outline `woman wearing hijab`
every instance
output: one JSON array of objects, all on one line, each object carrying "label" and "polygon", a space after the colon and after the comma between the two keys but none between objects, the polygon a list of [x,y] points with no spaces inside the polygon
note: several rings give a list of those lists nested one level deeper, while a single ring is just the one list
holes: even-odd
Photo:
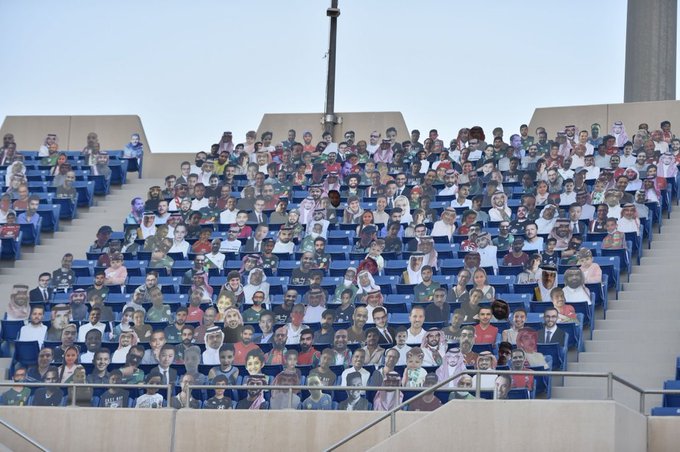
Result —
[{"label": "woman wearing hijab", "polygon": [[402,213],[401,222],[403,224],[409,224],[413,219],[411,213],[411,205],[409,199],[403,195],[399,195],[394,201],[394,206],[402,209]]},{"label": "woman wearing hijab", "polygon": [[424,265],[424,257],[422,253],[415,253],[410,256],[408,266],[406,270],[402,274],[403,284],[415,285],[421,283],[422,279],[421,270]]}]

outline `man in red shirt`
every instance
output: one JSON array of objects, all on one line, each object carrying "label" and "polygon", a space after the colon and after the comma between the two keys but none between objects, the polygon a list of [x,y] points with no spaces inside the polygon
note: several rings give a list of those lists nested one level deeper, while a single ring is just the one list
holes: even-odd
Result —
[{"label": "man in red shirt", "polygon": [[312,365],[312,361],[313,357],[317,352],[313,345],[313,335],[314,333],[312,329],[306,329],[301,332],[300,339],[300,351],[298,355],[298,365]]},{"label": "man in red shirt", "polygon": [[480,344],[496,343],[498,328],[491,325],[492,311],[490,307],[481,307],[478,315],[479,319],[479,323],[475,327],[475,343]]},{"label": "man in red shirt", "polygon": [[254,332],[254,328],[250,325],[245,325],[241,333],[241,340],[234,344],[234,357],[233,364],[238,365],[246,365],[246,356],[250,351],[255,349],[259,349],[259,346],[252,341],[253,336]]}]

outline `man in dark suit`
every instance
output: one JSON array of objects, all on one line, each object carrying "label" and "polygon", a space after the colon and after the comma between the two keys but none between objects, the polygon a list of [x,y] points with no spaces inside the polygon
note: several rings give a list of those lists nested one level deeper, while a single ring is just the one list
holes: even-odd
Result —
[{"label": "man in dark suit", "polygon": [[258,196],[255,200],[253,206],[253,211],[248,214],[248,222],[260,224],[269,222],[266,214],[264,214],[264,210],[266,201],[262,196]]},{"label": "man in dark suit", "polygon": [[255,230],[254,236],[247,239],[244,249],[244,252],[249,253],[255,253],[262,252],[262,242],[266,237],[269,231],[269,226],[265,223],[266,224],[259,224]]},{"label": "man in dark suit", "polygon": [[414,238],[409,241],[407,245],[407,249],[409,252],[413,252],[417,251],[418,244],[422,238],[427,236],[428,230],[427,232],[427,227],[423,224],[415,226],[414,234]]},{"label": "man in dark suit", "polygon": [[397,174],[395,178],[396,186],[395,196],[400,196],[402,195],[408,197],[410,196],[411,190],[406,184],[407,182],[407,178],[406,174],[402,172]]},{"label": "man in dark suit", "polygon": [[165,385],[169,383],[175,384],[177,380],[177,370],[171,367],[175,357],[175,347],[171,344],[164,344],[159,353],[159,364],[150,371],[148,375],[157,375],[161,377],[161,384]]},{"label": "man in dark suit", "polygon": [[51,273],[45,272],[39,275],[38,285],[39,286],[29,292],[29,298],[30,302],[46,302],[51,301],[53,293],[53,289],[49,287],[51,280]]},{"label": "man in dark suit", "polygon": [[260,326],[261,332],[256,338],[254,342],[260,344],[269,344],[273,343],[273,329],[275,320],[274,315],[271,311],[265,310],[260,313],[259,326]]},{"label": "man in dark suit", "polygon": [[388,318],[386,309],[383,307],[377,307],[373,310],[372,315],[376,328],[380,334],[379,341],[379,345],[385,345],[392,346],[396,344],[396,331],[394,328],[387,326],[387,322]]},{"label": "man in dark suit", "polygon": [[544,311],[544,327],[538,331],[538,343],[542,344],[545,343],[557,343],[561,346],[564,346],[566,339],[566,335],[563,330],[562,330],[557,327],[558,313],[557,309],[553,308],[549,308]]}]

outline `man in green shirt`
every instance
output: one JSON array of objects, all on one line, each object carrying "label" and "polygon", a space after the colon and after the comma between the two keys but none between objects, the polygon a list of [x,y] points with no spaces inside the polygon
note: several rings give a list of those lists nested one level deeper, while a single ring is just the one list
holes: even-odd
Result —
[{"label": "man in green shirt", "polygon": [[[9,406],[23,406],[28,404],[28,399],[30,395],[30,389],[21,385],[13,386],[7,391],[0,396],[0,405]],[[13,381],[19,383],[25,381],[26,377],[26,369],[22,367],[16,367],[13,377]]]},{"label": "man in green shirt", "polygon": [[433,272],[432,267],[428,265],[422,266],[421,272],[422,282],[415,286],[414,290],[414,294],[417,302],[421,303],[433,301],[434,291],[440,287],[440,284],[432,280]]}]

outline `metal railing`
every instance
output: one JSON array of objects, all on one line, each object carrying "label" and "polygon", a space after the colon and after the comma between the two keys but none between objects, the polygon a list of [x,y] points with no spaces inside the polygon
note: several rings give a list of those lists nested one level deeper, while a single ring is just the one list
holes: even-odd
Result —
[{"label": "metal railing", "polygon": [[[397,423],[396,414],[412,402],[437,391],[441,392],[474,393],[476,398],[480,400],[482,391],[489,392],[481,387],[481,375],[528,375],[536,377],[563,377],[594,378],[606,380],[606,393],[605,400],[614,400],[614,382],[619,383],[639,394],[639,413],[644,414],[647,395],[680,395],[680,389],[673,390],[665,389],[644,389],[612,373],[552,371],[476,370],[470,369],[458,373],[430,387],[374,386],[327,386],[289,385],[220,385],[188,384],[182,389],[189,394],[194,390],[215,389],[247,391],[252,390],[275,391],[288,392],[289,408],[293,406],[293,396],[296,392],[316,390],[325,391],[375,391],[396,392],[396,401],[403,391],[420,393],[382,414],[374,420],[346,436],[327,448],[326,451],[335,450],[386,419],[390,417],[390,435],[397,433]],[[173,409],[171,401],[173,397],[174,383],[160,384],[60,383],[28,382],[0,381],[0,388],[11,387],[27,387],[31,388],[48,387],[70,388],[70,406],[77,406],[77,388],[100,388],[143,389],[154,388],[166,392],[166,407]],[[473,388],[447,387],[453,380],[464,375],[474,375],[476,383]],[[0,419],[0,423],[42,450],[47,450],[22,432]],[[188,402],[186,408],[191,408]]]},{"label": "metal railing", "polygon": [[15,434],[29,443],[39,450],[45,452],[50,451],[25,433],[6,421],[0,418],[0,425],[4,426]]},{"label": "metal railing", "polygon": [[165,385],[159,384],[148,384],[98,383],[57,383],[35,382],[26,382],[0,381],[0,388],[17,386],[15,387],[41,388],[52,387],[67,388],[71,389],[69,396],[71,406],[77,406],[77,388],[100,388],[107,389],[111,388],[134,389],[146,389],[151,388],[158,389],[162,391],[166,391],[167,396],[168,408],[175,384],[169,383]]},{"label": "metal railing", "polygon": [[481,375],[530,375],[538,377],[545,376],[553,376],[606,379],[606,400],[613,400],[613,389],[615,381],[639,393],[640,397],[639,413],[644,414],[646,394],[680,394],[680,390],[645,390],[611,373],[551,371],[516,371],[510,370],[506,371],[494,370],[467,370],[458,373],[435,385],[428,388],[412,398],[398,405],[367,424],[351,433],[325,449],[325,451],[332,451],[337,449],[389,417],[390,421],[390,437],[397,432],[396,423],[396,414],[410,403],[428,394],[443,390],[442,386],[448,385],[451,381],[463,375],[475,374],[475,397],[480,400],[481,392]]}]

